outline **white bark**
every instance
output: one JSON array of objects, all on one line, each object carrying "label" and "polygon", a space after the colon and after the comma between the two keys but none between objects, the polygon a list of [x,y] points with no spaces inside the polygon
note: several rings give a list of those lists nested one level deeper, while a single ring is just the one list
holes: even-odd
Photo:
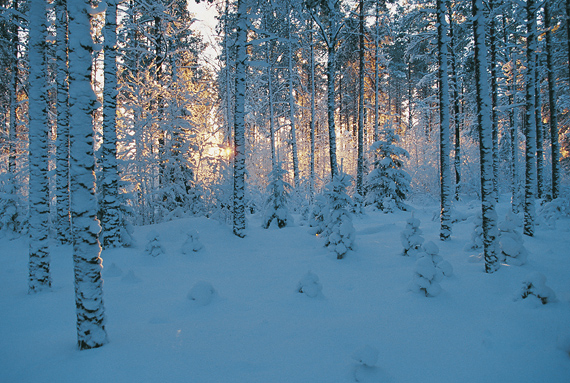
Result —
[{"label": "white bark", "polygon": [[78,345],[81,350],[99,347],[107,342],[102,291],[103,281],[101,277],[102,263],[100,256],[101,249],[98,236],[100,231],[100,226],[97,217],[97,203],[95,193],[95,180],[94,133],[92,117],[96,104],[96,98],[91,86],[91,74],[92,64],[91,55],[93,48],[90,32],[90,19],[89,14],[93,11],[89,0],[74,0],[67,3],[69,22],[69,86],[70,120],[70,139],[71,211],[74,228],[73,249]]},{"label": "white bark", "polygon": [[499,269],[500,265],[497,254],[496,240],[498,235],[497,222],[497,215],[495,209],[495,199],[493,187],[493,148],[492,137],[491,104],[487,68],[487,48],[485,42],[485,18],[482,0],[473,0],[472,5],[474,38],[475,42],[475,63],[477,96],[477,119],[479,135],[481,174],[481,184],[483,232],[484,244],[485,272],[492,273]]},{"label": "white bark", "polygon": [[48,129],[46,87],[46,78],[47,66],[46,57],[47,17],[46,8],[47,4],[45,0],[31,0],[29,15],[29,58],[30,62],[29,85],[29,223],[29,292],[31,293],[43,290],[51,287],[50,264],[48,241],[49,200],[48,177]]}]

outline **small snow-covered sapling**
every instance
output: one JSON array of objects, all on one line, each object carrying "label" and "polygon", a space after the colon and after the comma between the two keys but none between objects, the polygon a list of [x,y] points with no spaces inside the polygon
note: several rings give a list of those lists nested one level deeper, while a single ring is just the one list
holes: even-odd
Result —
[{"label": "small snow-covered sapling", "polygon": [[525,299],[531,296],[538,298],[542,304],[546,304],[555,301],[556,297],[554,291],[549,287],[545,285],[546,277],[542,274],[538,272],[534,272],[529,275],[524,279],[522,283],[522,287],[519,293],[515,299]]},{"label": "small snow-covered sapling", "polygon": [[425,239],[421,235],[423,231],[419,228],[420,224],[420,219],[414,218],[412,213],[412,217],[407,220],[405,229],[401,233],[401,242],[404,248],[402,255],[406,256],[410,256],[415,255],[421,251],[421,247]]},{"label": "small snow-covered sapling", "polygon": [[444,276],[451,276],[453,272],[452,266],[439,255],[439,248],[432,241],[428,241],[423,247],[422,251],[417,254],[419,258],[414,265],[414,273],[412,282],[410,284],[409,289],[414,292],[423,292],[428,297],[438,296],[441,291],[440,283]]},{"label": "small snow-covered sapling", "polygon": [[158,232],[153,230],[147,235],[147,238],[148,242],[145,249],[146,253],[154,257],[164,254],[164,250],[160,242],[160,237]]},{"label": "small snow-covered sapling", "polygon": [[192,229],[187,233],[187,237],[185,241],[182,246],[181,251],[184,254],[190,254],[193,252],[197,252],[203,248],[203,245],[200,240],[198,232],[196,230]]},{"label": "small snow-covered sapling", "polygon": [[483,249],[483,237],[482,218],[482,214],[479,210],[473,218],[474,227],[473,231],[471,235],[471,242],[466,245],[464,249],[466,251],[470,251],[479,250]]},{"label": "small snow-covered sapling", "polygon": [[309,271],[303,277],[299,282],[297,286],[297,291],[306,295],[309,297],[314,298],[320,295],[322,290],[322,286],[317,275]]},{"label": "small snow-covered sapling", "polygon": [[523,244],[524,242],[521,234],[516,230],[517,226],[511,213],[509,211],[506,215],[505,220],[499,223],[498,227],[499,231],[499,243],[503,260],[509,264],[519,266],[525,264],[527,260],[528,252]]}]

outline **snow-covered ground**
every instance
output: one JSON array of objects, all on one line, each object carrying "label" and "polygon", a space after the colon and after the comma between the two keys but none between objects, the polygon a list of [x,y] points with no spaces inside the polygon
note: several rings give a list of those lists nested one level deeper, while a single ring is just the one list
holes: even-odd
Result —
[{"label": "snow-covered ground", "polygon": [[[149,227],[136,227],[136,248],[104,250],[104,295],[109,343],[98,349],[78,352],[76,344],[72,254],[71,246],[52,246],[53,291],[27,295],[27,240],[0,241],[0,382],[349,382],[570,382],[570,218],[559,219],[554,229],[539,225],[534,238],[524,237],[529,262],[522,266],[503,266],[496,274],[484,274],[484,262],[476,262],[464,248],[470,240],[477,203],[461,202],[454,208],[469,219],[454,224],[451,242],[439,242],[438,202],[415,200],[415,214],[426,241],[434,241],[440,248],[439,254],[453,266],[453,276],[441,280],[442,293],[431,298],[409,291],[416,259],[402,256],[401,233],[411,213],[384,214],[371,211],[354,219],[357,248],[340,261],[323,246],[323,239],[308,234],[308,227],[297,225],[281,229],[262,229],[259,217],[250,216],[246,239],[236,238],[228,226],[203,218],[183,219]],[[537,298],[514,300],[524,281],[532,272],[541,272],[558,299],[543,306]],[[158,233],[164,253],[153,257],[144,251],[151,231]],[[198,231],[203,248],[194,253],[186,240],[192,230]],[[506,195],[499,207],[499,221],[503,220],[508,207]],[[310,294],[298,293],[301,282],[309,285]]]}]

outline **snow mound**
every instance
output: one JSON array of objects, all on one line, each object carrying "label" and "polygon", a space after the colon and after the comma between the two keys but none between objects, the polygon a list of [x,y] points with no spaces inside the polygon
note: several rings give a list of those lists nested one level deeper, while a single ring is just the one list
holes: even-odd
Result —
[{"label": "snow mound", "polygon": [[299,282],[297,286],[297,291],[306,295],[309,297],[314,298],[318,296],[322,296],[322,286],[317,275],[309,271]]},{"label": "snow mound", "polygon": [[570,333],[565,333],[567,334],[562,334],[558,336],[557,341],[557,348],[561,350],[570,355]]},{"label": "snow mound", "polygon": [[499,223],[498,227],[499,231],[499,244],[501,251],[501,257],[509,264],[519,266],[525,264],[527,260],[528,252],[523,244],[524,242],[522,236],[518,231],[516,222],[511,212],[506,213],[505,220]]},{"label": "snow mound", "polygon": [[549,287],[545,285],[546,277],[542,274],[538,272],[533,272],[524,279],[522,283],[522,287],[515,299],[515,300],[524,299],[533,296],[539,299],[542,304],[545,304],[553,302],[556,300],[556,296],[553,290]]},{"label": "snow mound", "polygon": [[200,240],[198,231],[197,231],[193,229],[187,233],[187,237],[181,248],[181,252],[184,254],[191,254],[191,253],[200,251],[203,247],[203,245]]},{"label": "snow mound", "polygon": [[478,211],[475,215],[473,219],[474,228],[471,237],[471,242],[467,243],[464,248],[465,251],[482,250],[484,245],[483,240],[482,217],[481,211]]},{"label": "snow mound", "polygon": [[188,299],[194,301],[201,306],[205,306],[211,303],[213,299],[216,294],[216,292],[212,285],[208,282],[203,281],[199,281],[193,286],[187,296]]}]

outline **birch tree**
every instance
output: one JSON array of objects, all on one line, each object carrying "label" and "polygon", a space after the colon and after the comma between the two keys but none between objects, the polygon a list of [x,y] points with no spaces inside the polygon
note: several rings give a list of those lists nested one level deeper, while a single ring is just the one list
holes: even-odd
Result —
[{"label": "birch tree", "polygon": [[57,160],[56,170],[57,174],[56,183],[56,206],[57,216],[56,220],[57,234],[58,239],[63,243],[68,243],[71,239],[70,204],[69,187],[69,123],[68,84],[68,50],[67,45],[68,37],[67,0],[57,0],[55,3],[56,21],[56,53],[57,73],[56,77],[57,89]]},{"label": "birch tree", "polygon": [[69,93],[70,115],[70,139],[71,211],[74,228],[73,235],[73,254],[75,281],[75,293],[78,345],[80,350],[100,347],[107,342],[102,294],[102,259],[100,258],[101,248],[99,241],[100,226],[97,217],[97,202],[95,192],[95,182],[94,131],[92,115],[95,110],[97,100],[91,86],[92,64],[91,55],[94,49],[90,29],[90,14],[97,14],[98,10],[93,9],[89,0],[74,0],[67,3],[69,22]]},{"label": "birch tree", "polygon": [[450,112],[449,89],[448,56],[448,24],[446,18],[446,3],[442,0],[437,0],[436,3],[438,37],[439,85],[440,141],[440,204],[441,208],[440,217],[441,226],[440,231],[440,239],[444,241],[449,239],[451,234],[451,182],[450,159],[450,150],[449,146],[450,138]]},{"label": "birch tree", "polygon": [[525,155],[526,164],[525,167],[525,193],[524,216],[524,234],[530,236],[534,236],[535,204],[535,192],[537,180],[536,145],[536,123],[535,114],[536,110],[535,103],[536,82],[535,75],[535,52],[537,47],[536,32],[536,8],[534,0],[526,0],[526,26],[527,30],[526,43],[526,93],[525,97],[526,115],[524,129],[526,138]]},{"label": "birch tree", "polygon": [[103,114],[102,174],[102,178],[100,182],[101,192],[100,208],[102,229],[101,236],[101,241],[104,248],[114,247],[120,244],[120,223],[119,180],[116,153],[117,135],[116,131],[117,115],[117,64],[116,59],[117,53],[116,49],[117,39],[116,31],[117,27],[117,0],[106,0],[107,8],[105,14],[105,25],[103,29],[104,39],[104,89]]},{"label": "birch tree", "polygon": [[493,273],[499,269],[500,265],[497,254],[496,241],[498,235],[497,222],[497,214],[495,210],[495,200],[493,188],[493,158],[492,129],[490,97],[487,68],[487,47],[485,43],[485,29],[486,21],[482,0],[472,0],[472,8],[474,41],[476,88],[477,121],[479,137],[481,176],[482,220],[485,266],[485,273]]},{"label": "birch tree", "polygon": [[29,220],[29,292],[32,293],[44,290],[51,287],[50,260],[48,241],[49,237],[49,196],[48,173],[48,128],[46,90],[46,80],[47,64],[46,60],[47,14],[46,10],[47,4],[45,0],[31,0],[29,15],[29,59],[30,63],[29,82]]},{"label": "birch tree", "polygon": [[549,121],[551,145],[551,160],[552,164],[551,173],[551,182],[552,198],[555,199],[559,197],[560,189],[560,165],[559,161],[560,153],[560,148],[558,134],[558,123],[556,105],[556,85],[553,61],[553,47],[552,36],[553,34],[551,22],[551,6],[547,0],[544,4],[544,15],[546,34],[546,53],[548,80],[549,111],[550,115]]},{"label": "birch tree", "polygon": [[245,103],[246,65],[247,55],[246,48],[248,27],[247,0],[238,0],[237,7],[236,54],[235,71],[236,75],[235,84],[234,123],[234,169],[233,174],[234,178],[233,199],[233,233],[239,237],[245,237],[246,220],[245,213]]}]

